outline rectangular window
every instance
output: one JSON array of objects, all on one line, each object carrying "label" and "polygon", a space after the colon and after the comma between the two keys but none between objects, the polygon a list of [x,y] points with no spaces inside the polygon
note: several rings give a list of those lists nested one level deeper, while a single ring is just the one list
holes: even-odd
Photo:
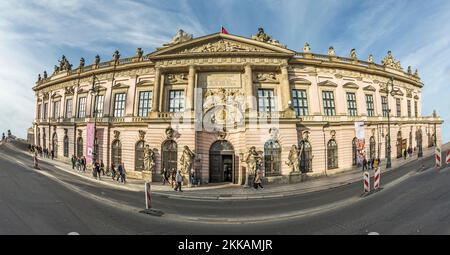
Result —
[{"label": "rectangular window", "polygon": [[97,95],[95,99],[94,116],[97,117],[103,117],[104,98],[104,96],[102,95]]},{"label": "rectangular window", "polygon": [[44,119],[47,119],[48,117],[48,103],[44,103],[44,107],[43,112]]},{"label": "rectangular window", "polygon": [[322,91],[323,105],[324,110],[324,114],[327,116],[334,116],[336,115],[335,110],[334,95],[332,91]]},{"label": "rectangular window", "polygon": [[367,115],[370,117],[374,116],[374,106],[373,95],[366,95],[367,112]]},{"label": "rectangular window", "polygon": [[293,106],[297,116],[307,116],[308,114],[308,104],[306,90],[294,89],[292,90]]},{"label": "rectangular window", "polygon": [[53,118],[55,119],[59,118],[60,108],[60,101],[55,101],[53,104]]},{"label": "rectangular window", "polygon": [[152,109],[152,91],[141,91],[139,94],[138,117],[147,117],[149,113]]},{"label": "rectangular window", "polygon": [[41,104],[38,104],[37,111],[37,119],[41,119]]},{"label": "rectangular window", "polygon": [[347,92],[347,100],[348,112],[349,116],[357,116],[357,108],[356,97],[355,93],[351,92]]},{"label": "rectangular window", "polygon": [[115,93],[114,107],[113,114],[114,112],[114,117],[124,117],[126,98],[126,94],[124,93],[117,93],[116,95]]},{"label": "rectangular window", "polygon": [[169,112],[183,112],[185,107],[184,105],[185,101],[184,96],[184,90],[171,90],[169,94]]},{"label": "rectangular window", "polygon": [[396,98],[396,103],[397,117],[401,117],[401,100],[398,98]]},{"label": "rectangular window", "polygon": [[78,118],[84,118],[86,115],[86,97],[81,97],[79,98],[78,111]]},{"label": "rectangular window", "polygon": [[415,117],[418,117],[418,102],[416,101],[414,101],[414,105]]},{"label": "rectangular window", "polygon": [[66,102],[66,111],[65,109],[66,114],[66,118],[72,118],[72,109],[73,105],[72,104],[73,100],[71,99],[67,99]]},{"label": "rectangular window", "polygon": [[274,91],[271,89],[258,89],[258,111],[261,112],[275,112],[275,108]]},{"label": "rectangular window", "polygon": [[407,100],[407,111],[408,117],[411,117],[411,100]]},{"label": "rectangular window", "polygon": [[387,97],[385,96],[381,96],[382,111],[383,117],[388,117],[388,106]]}]

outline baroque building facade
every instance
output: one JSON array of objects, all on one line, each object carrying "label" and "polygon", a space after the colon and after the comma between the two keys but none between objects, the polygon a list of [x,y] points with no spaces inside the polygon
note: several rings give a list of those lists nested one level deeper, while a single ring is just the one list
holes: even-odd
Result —
[{"label": "baroque building facade", "polygon": [[[302,52],[295,52],[268,36],[261,27],[256,35],[250,38],[221,33],[195,38],[180,30],[173,40],[146,56],[139,47],[134,57],[122,58],[117,50],[110,61],[102,62],[97,54],[93,65],[86,66],[83,57],[77,69],[63,56],[52,75],[41,75],[33,88],[36,96],[36,113],[33,125],[35,144],[55,151],[58,160],[69,161],[72,155],[87,156],[87,123],[95,123],[94,155],[108,166],[123,162],[129,176],[137,178],[149,178],[159,181],[161,170],[183,169],[187,166],[202,183],[215,182],[246,183],[246,176],[253,173],[256,164],[270,181],[287,182],[297,176],[316,176],[341,172],[356,165],[357,144],[355,122],[365,122],[365,157],[385,159],[389,150],[388,114],[390,123],[390,142],[392,158],[400,157],[406,148],[417,150],[441,143],[441,120],[437,115],[421,116],[421,93],[423,86],[417,71],[413,73],[410,67],[405,72],[389,51],[381,64],[374,63],[372,54],[367,61],[359,60],[353,48],[347,58],[337,56],[332,46],[326,55],[314,54],[307,43]],[[145,158],[151,148],[152,159]]]}]

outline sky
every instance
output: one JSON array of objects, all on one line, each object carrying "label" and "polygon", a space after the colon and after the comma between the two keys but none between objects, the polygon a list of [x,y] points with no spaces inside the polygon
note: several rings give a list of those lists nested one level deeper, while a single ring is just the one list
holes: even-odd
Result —
[{"label": "sky", "polygon": [[113,52],[118,49],[123,57],[133,56],[137,47],[141,47],[147,54],[169,41],[180,28],[197,37],[219,32],[222,25],[232,34],[249,37],[257,32],[258,27],[263,26],[266,33],[296,51],[302,51],[305,42],[309,42],[314,53],[326,54],[329,46],[333,46],[339,56],[348,56],[351,48],[355,48],[360,59],[366,60],[369,54],[373,54],[378,64],[390,49],[395,58],[400,60],[405,70],[408,65],[418,69],[424,86],[422,93],[422,115],[431,115],[434,109],[444,119],[443,142],[450,140],[450,11],[450,1],[446,0],[321,0],[164,0],[156,1],[94,0],[90,1],[52,0],[1,0],[0,8],[0,133],[9,129],[19,137],[26,137],[26,129],[32,126],[35,108],[33,87],[38,74],[46,70],[50,74],[63,53],[76,68],[81,57],[86,58],[86,65],[92,64],[95,54],[101,55],[102,61],[111,60]]}]

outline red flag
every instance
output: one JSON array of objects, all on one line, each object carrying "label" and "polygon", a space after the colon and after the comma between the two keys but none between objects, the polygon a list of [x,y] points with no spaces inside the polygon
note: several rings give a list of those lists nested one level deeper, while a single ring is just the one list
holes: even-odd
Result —
[{"label": "red flag", "polygon": [[221,29],[221,33],[225,34],[229,34],[227,30],[222,26]]}]

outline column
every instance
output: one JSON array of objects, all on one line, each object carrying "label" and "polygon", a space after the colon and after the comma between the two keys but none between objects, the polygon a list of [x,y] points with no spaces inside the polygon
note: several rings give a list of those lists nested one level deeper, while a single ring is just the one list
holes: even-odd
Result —
[{"label": "column", "polygon": [[186,111],[193,111],[194,109],[194,99],[195,79],[195,75],[196,73],[195,66],[191,65],[190,67],[189,65],[188,83],[186,97]]},{"label": "column", "polygon": [[79,87],[75,86],[74,87],[74,93],[72,99],[72,118],[77,118],[78,116],[77,108],[78,104],[78,91]]},{"label": "column", "polygon": [[161,73],[160,68],[155,68],[155,78],[153,91],[152,108],[152,112],[159,112],[160,110],[159,106],[159,102],[160,96],[159,98],[160,84],[160,79]]},{"label": "column", "polygon": [[131,79],[130,85],[127,92],[126,101],[125,116],[134,116],[134,103],[136,99],[139,100],[136,97],[135,91],[136,87],[137,76],[134,76],[130,77],[130,81]]},{"label": "column", "polygon": [[284,66],[281,66],[281,80],[280,78],[281,93],[282,107],[283,108],[279,109],[283,111],[289,108],[289,101],[291,101],[290,90],[289,78],[288,74],[288,70],[286,65],[282,65]]},{"label": "column", "polygon": [[249,111],[251,110],[256,111],[256,109],[255,102],[256,102],[253,85],[253,80],[252,69],[250,64],[246,64],[244,68],[245,71],[244,75],[246,79],[245,86],[245,91],[247,98],[247,102]]}]

